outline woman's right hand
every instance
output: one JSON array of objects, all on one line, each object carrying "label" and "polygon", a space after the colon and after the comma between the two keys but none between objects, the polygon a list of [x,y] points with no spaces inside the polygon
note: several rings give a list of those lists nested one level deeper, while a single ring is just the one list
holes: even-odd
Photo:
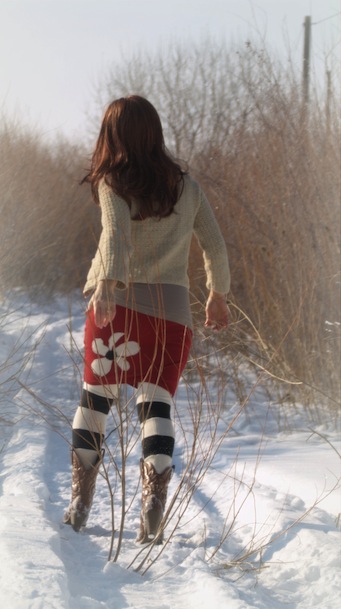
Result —
[{"label": "woman's right hand", "polygon": [[116,280],[100,280],[90,300],[87,308],[87,312],[93,309],[94,313],[94,320],[97,327],[102,328],[106,326],[113,321],[116,313],[116,308],[114,295],[116,284]]}]

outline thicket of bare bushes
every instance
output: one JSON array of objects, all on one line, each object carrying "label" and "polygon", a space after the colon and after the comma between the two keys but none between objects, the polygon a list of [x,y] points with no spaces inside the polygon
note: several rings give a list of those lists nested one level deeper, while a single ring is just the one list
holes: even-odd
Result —
[{"label": "thicket of bare bushes", "polygon": [[[315,387],[337,402],[339,394],[340,268],[340,189],[339,178],[340,156],[340,125],[336,98],[314,94],[307,109],[302,106],[299,75],[295,75],[289,62],[285,67],[272,61],[266,53],[250,46],[233,53],[221,46],[208,42],[197,47],[175,46],[152,56],[141,54],[113,67],[99,90],[99,115],[93,123],[96,133],[103,108],[111,98],[133,92],[147,96],[159,110],[164,125],[167,144],[175,156],[187,160],[190,170],[203,186],[214,208],[225,236],[231,262],[233,323],[225,339],[231,349],[240,349],[277,375],[300,380],[307,386]],[[6,288],[16,286],[46,294],[73,289],[82,284],[95,244],[94,235],[98,235],[98,210],[90,203],[88,189],[77,187],[86,163],[84,149],[60,142],[53,148],[43,146],[38,138],[6,125],[2,130],[0,150],[1,160],[1,227],[0,231],[1,281]],[[203,300],[204,277],[198,251],[194,244],[191,265],[192,290],[196,298]],[[256,341],[248,317],[262,338]]]},{"label": "thicket of bare bushes", "polygon": [[2,121],[0,134],[0,211],[1,215],[0,234],[0,292],[14,288],[20,288],[28,292],[31,296],[48,298],[59,292],[67,292],[82,285],[92,255],[95,249],[99,226],[98,210],[94,209],[87,189],[78,187],[86,165],[83,147],[60,140],[52,144],[44,143],[40,135],[22,127],[19,123]]}]

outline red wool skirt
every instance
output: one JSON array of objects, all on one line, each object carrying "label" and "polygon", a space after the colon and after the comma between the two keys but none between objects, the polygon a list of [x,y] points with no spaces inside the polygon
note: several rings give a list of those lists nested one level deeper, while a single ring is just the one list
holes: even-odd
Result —
[{"label": "red wool skirt", "polygon": [[84,379],[85,383],[92,385],[128,384],[136,388],[141,382],[149,382],[165,389],[172,395],[175,393],[179,380],[187,361],[192,340],[192,330],[180,324],[143,314],[118,305],[113,322],[104,328],[99,328],[95,325],[93,311],[89,312],[86,320],[84,341],[85,351]]}]

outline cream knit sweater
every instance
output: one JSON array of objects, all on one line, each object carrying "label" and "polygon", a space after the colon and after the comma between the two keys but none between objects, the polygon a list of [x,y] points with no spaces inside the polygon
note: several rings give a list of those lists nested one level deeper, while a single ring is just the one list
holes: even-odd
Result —
[{"label": "cream knit sweater", "polygon": [[84,294],[90,293],[101,279],[112,279],[117,281],[117,287],[122,289],[127,287],[129,283],[136,282],[150,284],[174,284],[189,288],[188,267],[189,251],[193,233],[195,235],[203,252],[204,262],[207,279],[206,287],[221,293],[228,293],[230,285],[230,274],[225,243],[211,207],[198,183],[188,176],[184,176],[184,187],[183,192],[174,209],[176,213],[162,219],[148,218],[142,221],[131,220],[131,213],[126,202],[118,196],[102,181],[99,187],[99,195],[102,218],[102,230],[96,254],[92,261],[84,289]]}]

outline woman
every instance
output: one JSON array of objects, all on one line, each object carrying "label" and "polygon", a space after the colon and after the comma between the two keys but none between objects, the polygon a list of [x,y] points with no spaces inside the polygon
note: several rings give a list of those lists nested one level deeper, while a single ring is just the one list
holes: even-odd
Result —
[{"label": "woman", "polygon": [[192,338],[192,324],[189,301],[188,259],[192,235],[195,234],[203,251],[209,293],[206,308],[205,326],[217,331],[228,326],[227,293],[229,289],[229,269],[225,244],[211,208],[198,184],[185,173],[166,151],[160,119],[154,107],[144,98],[134,95],[113,101],[105,112],[89,172],[83,181],[90,183],[94,200],[101,208],[102,232],[84,289],[85,295],[90,295],[85,331],[85,360],[82,399],[74,417],[72,444],[72,497],[63,521],[78,531],[86,523],[93,499],[96,478],[102,458],[102,447],[107,416],[122,383],[135,387],[137,408],[142,432],[142,452],[141,467],[143,488],[140,531],[137,540],[143,544],[154,538],[159,544],[162,540],[161,523],[165,506],[169,481],[173,472],[174,429],[171,417],[172,400],[188,357]]}]

